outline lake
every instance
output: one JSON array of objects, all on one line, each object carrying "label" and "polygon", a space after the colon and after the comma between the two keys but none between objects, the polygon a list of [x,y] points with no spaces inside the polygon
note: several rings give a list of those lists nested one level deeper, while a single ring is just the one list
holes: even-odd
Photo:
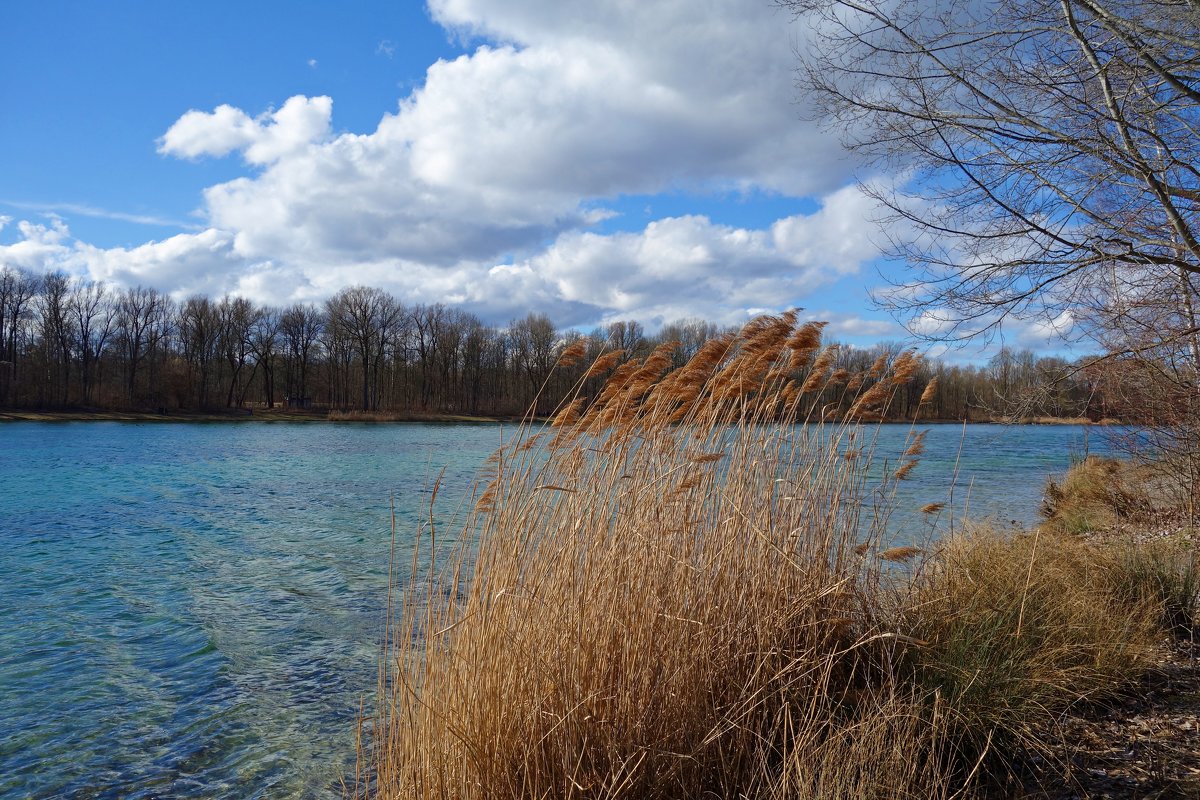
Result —
[{"label": "lake", "polygon": [[[360,701],[374,689],[387,575],[392,501],[402,545],[410,542],[429,501],[431,480],[442,473],[438,513],[449,513],[483,461],[513,429],[493,424],[153,423],[0,423],[0,797],[338,797],[340,778],[354,767],[354,725]],[[922,525],[916,507],[945,499],[961,448],[955,504],[972,514],[1032,523],[1046,476],[1065,471],[1073,454],[1105,451],[1103,438],[1078,426],[933,425],[921,465],[904,484],[894,522],[901,531]],[[896,454],[908,428],[883,426],[878,457]]]}]

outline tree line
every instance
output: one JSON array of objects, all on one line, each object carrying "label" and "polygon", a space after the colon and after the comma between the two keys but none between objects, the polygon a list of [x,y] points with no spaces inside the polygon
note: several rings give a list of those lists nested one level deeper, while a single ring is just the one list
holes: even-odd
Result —
[{"label": "tree line", "polygon": [[[618,321],[588,333],[587,355],[576,365],[554,369],[562,352],[585,335],[576,330],[559,330],[545,314],[531,313],[504,326],[489,326],[472,313],[439,304],[406,305],[381,289],[363,286],[345,288],[323,303],[273,307],[230,295],[217,299],[197,294],[180,301],[150,287],[115,288],[55,271],[40,275],[12,267],[0,267],[0,407],[52,410],[92,409],[217,411],[262,408],[350,409],[421,414],[520,415],[535,404],[537,413],[550,413],[583,376],[590,362],[607,350],[622,349],[625,358],[643,357],[662,342],[679,342],[672,358],[680,365],[706,342],[728,330],[704,320],[681,319],[650,335],[638,321]],[[923,361],[913,386],[897,397],[891,413],[904,418],[915,413],[923,385],[936,376],[936,392],[923,414],[938,419],[982,419],[1011,409],[1019,400],[1022,416],[1109,417],[1103,376],[1062,359],[1003,349],[984,366],[953,366],[934,360]],[[865,375],[878,360],[897,356],[903,347],[886,341],[869,348],[839,347],[827,367],[833,376]],[[840,377],[819,402],[838,405]]]}]

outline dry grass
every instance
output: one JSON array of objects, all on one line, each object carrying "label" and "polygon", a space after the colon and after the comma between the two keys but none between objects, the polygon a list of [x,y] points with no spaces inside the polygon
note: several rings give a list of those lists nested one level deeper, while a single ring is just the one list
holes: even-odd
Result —
[{"label": "dry grass", "polygon": [[1116,459],[1089,456],[1070,468],[1060,483],[1053,480],[1047,482],[1041,512],[1046,521],[1043,527],[1052,531],[1071,534],[1081,534],[1118,527],[1124,522],[1139,525],[1149,524],[1164,513],[1152,468]]},{"label": "dry grass", "polygon": [[945,711],[950,737],[962,758],[979,757],[989,750],[1001,759],[1039,748],[1046,726],[1074,703],[1103,700],[1129,685],[1147,670],[1162,639],[1160,607],[1144,594],[1120,591],[1123,581],[1116,551],[1106,546],[1048,532],[1013,536],[981,528],[942,543],[939,551],[903,593],[898,613],[903,629],[923,645],[904,650],[910,679],[937,696]]},{"label": "dry grass", "polygon": [[1160,613],[1160,620],[1163,626],[1181,636],[1195,638],[1200,620],[1200,553],[1194,543],[1182,537],[1167,537],[1143,541],[1118,540],[1107,547],[1113,565],[1113,588],[1118,597],[1128,603],[1147,602]]},{"label": "dry grass", "polygon": [[[405,798],[926,798],[962,796],[979,777],[994,739],[1014,738],[1064,703],[1117,686],[1139,667],[1149,601],[1118,602],[1067,556],[1047,558],[1050,549],[979,537],[957,540],[922,562],[915,548],[888,548],[882,535],[887,513],[867,479],[873,445],[871,428],[821,422],[830,412],[814,400],[831,390],[830,349],[819,349],[819,325],[795,328],[793,315],[757,319],[739,334],[710,342],[683,368],[668,373],[669,347],[638,362],[600,357],[609,380],[594,398],[571,398],[548,428],[525,427],[490,460],[468,513],[454,527],[463,547],[419,580],[421,557],[415,555],[404,597],[389,613],[390,640],[381,674],[377,715],[364,723],[356,797]],[[863,379],[861,393],[844,404],[857,416],[885,411],[890,394],[916,367],[911,354],[892,372]],[[1062,579],[1081,583],[1067,610],[1054,608]],[[439,551],[432,518],[421,535],[424,558]],[[920,456],[920,440],[906,444],[908,466]]]},{"label": "dry grass", "polygon": [[1200,496],[1196,491],[1186,463],[1188,458],[1177,453],[1156,453],[1154,459],[1135,452],[1133,459],[1118,459],[1089,456],[1073,466],[1061,481],[1048,480],[1040,512],[1046,521],[1043,527],[1072,534],[1109,535],[1116,533],[1134,533],[1145,539],[1152,534],[1163,536],[1172,532],[1188,534],[1195,540],[1198,513],[1197,500]]}]

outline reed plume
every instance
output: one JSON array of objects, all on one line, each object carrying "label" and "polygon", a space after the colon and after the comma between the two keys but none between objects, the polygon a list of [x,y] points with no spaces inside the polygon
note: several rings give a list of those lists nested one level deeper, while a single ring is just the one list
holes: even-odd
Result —
[{"label": "reed plume", "polygon": [[[865,419],[916,371],[918,360],[904,353],[864,393],[802,408],[803,395],[828,385],[836,347],[819,350],[821,323],[796,324],[792,314],[754,320],[740,331],[706,343],[685,365],[670,373],[672,347],[620,364],[619,350],[599,356],[578,383],[612,372],[589,402],[579,392],[553,416],[551,445],[538,444],[529,425],[490,459],[475,491],[478,499],[453,526],[457,551],[422,576],[419,557],[435,555],[432,527],[422,530],[401,608],[389,616],[389,638],[374,717],[365,724],[358,797],[487,799],[747,797],[751,798],[961,797],[981,755],[969,735],[947,736],[955,721],[978,710],[966,697],[947,707],[940,686],[921,682],[941,667],[920,661],[925,646],[960,652],[923,608],[946,608],[935,594],[911,603],[888,588],[895,573],[955,579],[949,567],[922,572],[913,563],[928,555],[913,546],[888,547],[885,514],[871,510],[873,436],[853,423],[821,424],[822,417],[843,420],[844,403]],[[817,354],[802,386],[780,371],[804,352]],[[918,434],[890,479],[901,480],[916,466],[924,434]]]},{"label": "reed plume", "polygon": [[574,366],[585,354],[590,341],[586,338],[579,338],[563,350],[559,357],[557,364],[560,367]]},{"label": "reed plume", "polygon": [[610,370],[619,363],[625,354],[623,350],[617,349],[604,354],[595,360],[586,373],[586,378],[593,378],[602,375]]},{"label": "reed plume", "polygon": [[919,405],[922,406],[932,402],[936,396],[938,380],[936,376],[928,382],[919,399]]}]

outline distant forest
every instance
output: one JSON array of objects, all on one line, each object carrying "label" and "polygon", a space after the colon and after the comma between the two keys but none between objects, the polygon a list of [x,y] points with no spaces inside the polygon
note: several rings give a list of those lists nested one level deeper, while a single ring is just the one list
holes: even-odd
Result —
[{"label": "distant forest", "polygon": [[[637,321],[615,322],[589,333],[588,356],[569,367],[554,369],[562,350],[586,334],[557,328],[547,316],[533,312],[502,327],[490,326],[468,312],[441,305],[405,305],[380,288],[347,287],[322,304],[298,304],[285,308],[258,305],[244,298],[192,296],[180,303],[150,287],[118,289],[52,272],[42,275],[0,266],[0,407],[46,410],[99,409],[161,411],[209,411],[284,408],[498,416],[522,415],[537,400],[537,413],[550,414],[602,352],[620,348],[627,358],[644,357],[660,342],[679,341],[674,357],[679,365],[725,328],[702,320],[679,320],[650,335]],[[910,419],[927,380],[937,377],[935,399],[921,410],[922,419],[977,420],[1015,413],[1024,417],[1129,417],[1105,397],[1103,374],[1058,358],[1004,348],[984,366],[950,366],[935,360],[924,361],[913,382],[900,390],[889,414]],[[865,374],[880,357],[901,353],[900,344],[884,342],[869,348],[841,346],[827,368],[833,376]],[[834,387],[818,402],[838,405],[844,393]]]}]

